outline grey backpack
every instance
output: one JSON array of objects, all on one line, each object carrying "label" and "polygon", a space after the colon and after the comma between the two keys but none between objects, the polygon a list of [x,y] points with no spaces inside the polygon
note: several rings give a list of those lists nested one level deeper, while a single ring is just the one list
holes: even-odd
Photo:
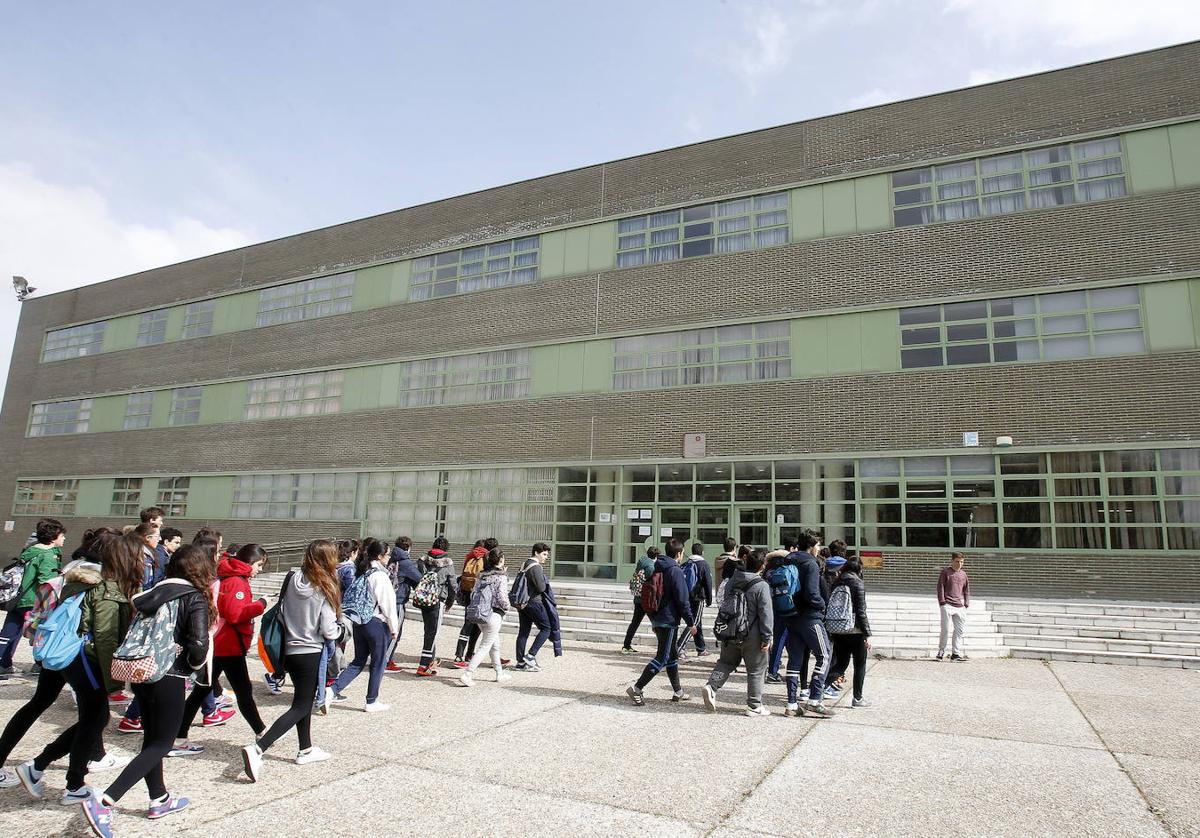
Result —
[{"label": "grey backpack", "polygon": [[830,596],[826,611],[825,623],[827,631],[831,634],[840,634],[853,633],[855,626],[855,620],[850,589],[848,585],[843,584],[834,588]]}]

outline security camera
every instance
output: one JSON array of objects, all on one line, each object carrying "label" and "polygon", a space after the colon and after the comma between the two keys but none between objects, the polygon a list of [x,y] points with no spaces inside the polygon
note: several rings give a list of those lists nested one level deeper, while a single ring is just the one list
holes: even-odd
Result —
[{"label": "security camera", "polygon": [[29,285],[28,281],[23,276],[13,276],[12,281],[13,287],[16,293],[18,301],[22,302],[30,295],[34,293],[37,289]]}]

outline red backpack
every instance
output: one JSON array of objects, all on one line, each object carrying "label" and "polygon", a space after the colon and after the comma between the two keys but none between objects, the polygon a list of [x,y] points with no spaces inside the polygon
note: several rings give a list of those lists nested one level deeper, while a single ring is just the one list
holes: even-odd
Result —
[{"label": "red backpack", "polygon": [[657,568],[641,587],[641,604],[644,611],[648,614],[655,614],[660,609],[664,594],[664,573]]}]

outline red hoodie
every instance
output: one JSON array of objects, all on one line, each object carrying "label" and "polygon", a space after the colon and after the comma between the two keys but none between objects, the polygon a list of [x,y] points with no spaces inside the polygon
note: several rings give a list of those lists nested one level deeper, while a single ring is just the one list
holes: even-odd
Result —
[{"label": "red hoodie", "polygon": [[252,570],[251,566],[229,556],[221,560],[218,566],[220,586],[217,602],[218,613],[225,621],[214,638],[213,654],[218,657],[243,656],[250,649],[254,634],[254,619],[263,614],[266,606],[265,600],[252,598],[249,580]]}]

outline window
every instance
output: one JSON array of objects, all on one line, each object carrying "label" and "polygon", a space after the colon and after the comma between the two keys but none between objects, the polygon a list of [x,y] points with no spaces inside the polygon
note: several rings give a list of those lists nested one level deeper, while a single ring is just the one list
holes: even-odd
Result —
[{"label": "window", "polygon": [[32,437],[82,433],[87,433],[92,405],[92,399],[84,399],[57,402],[33,404],[28,435]]},{"label": "window", "polygon": [[318,415],[340,413],[344,378],[343,371],[323,372],[275,377],[250,381],[248,385],[248,400],[245,411],[245,419],[254,419]]},{"label": "window", "polygon": [[670,261],[683,258],[770,247],[788,242],[788,192],[770,194],[653,213],[618,221],[618,242],[617,267],[624,267]]},{"label": "window", "polygon": [[482,402],[523,398],[529,394],[531,371],[529,350],[505,350],[491,352],[406,362],[401,365],[399,405],[405,407]]},{"label": "window", "polygon": [[200,420],[200,408],[202,397],[202,388],[198,386],[172,389],[172,398],[169,422],[169,426],[179,426],[197,424]]},{"label": "window", "polygon": [[74,515],[79,481],[75,479],[62,479],[58,480],[18,480],[13,509],[13,515]]},{"label": "window", "polygon": [[108,321],[97,322],[48,332],[45,339],[42,356],[42,362],[59,360],[96,354],[101,351]]},{"label": "window", "polygon": [[182,334],[182,338],[186,339],[211,335],[213,331],[215,300],[207,300],[192,303],[186,306]]},{"label": "window", "polygon": [[139,347],[159,344],[165,341],[168,314],[167,310],[163,309],[149,312],[145,312],[140,315],[136,343]]},{"label": "window", "polygon": [[154,397],[154,392],[149,392],[132,393],[128,395],[123,426],[125,430],[149,427],[151,423]]},{"label": "window", "polygon": [[905,308],[900,310],[902,368],[910,368],[1079,358],[1137,354],[1146,352],[1139,286],[1121,286],[1110,288],[1066,291],[1039,295]]},{"label": "window", "polygon": [[262,289],[259,296],[258,327],[299,321],[349,312],[351,308],[355,276],[354,271],[331,276],[321,277]]},{"label": "window", "polygon": [[947,221],[1123,197],[1127,190],[1121,140],[1115,137],[1005,154],[893,173],[892,188],[894,224],[899,227]]},{"label": "window", "polygon": [[110,512],[114,516],[128,517],[137,515],[141,508],[141,500],[142,478],[117,478],[114,483]]},{"label": "window", "polygon": [[422,300],[487,289],[531,283],[537,279],[540,249],[540,235],[460,249],[415,259],[412,264],[413,273],[410,284],[410,300]]},{"label": "window", "polygon": [[613,387],[617,390],[654,389],[689,385],[783,379],[790,377],[790,323],[785,320],[776,322],[717,327],[616,339],[614,346]]},{"label": "window", "polygon": [[163,509],[166,517],[183,517],[187,516],[188,497],[190,489],[190,477],[163,477],[158,479],[158,489],[156,505]]},{"label": "window", "polygon": [[234,485],[233,518],[277,518],[315,520],[350,520],[354,518],[353,510],[358,476],[353,473],[329,474],[304,474],[247,475],[235,477]]}]

